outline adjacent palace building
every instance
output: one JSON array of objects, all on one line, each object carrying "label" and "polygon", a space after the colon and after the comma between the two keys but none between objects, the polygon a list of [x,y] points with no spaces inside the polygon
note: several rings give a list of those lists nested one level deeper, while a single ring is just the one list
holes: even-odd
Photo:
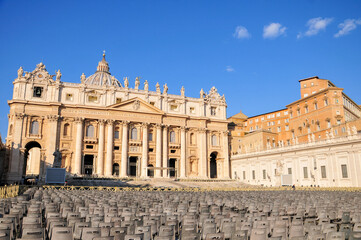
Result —
[{"label": "adjacent palace building", "polygon": [[158,82],[155,87],[157,91],[150,91],[148,81],[141,83],[139,78],[135,79],[134,87],[130,87],[128,77],[121,84],[109,71],[109,67],[104,54],[95,73],[87,78],[83,73],[79,83],[62,82],[60,69],[53,76],[48,73],[42,62],[31,72],[24,72],[21,67],[18,71],[18,77],[14,80],[13,99],[8,102],[10,108],[8,134],[6,140],[6,154],[3,158],[2,180],[9,182],[19,181],[28,176],[44,178],[47,168],[52,166],[55,159],[61,159],[61,166],[71,176],[116,177],[210,179],[234,179],[249,184],[269,186],[278,186],[282,185],[340,187],[348,186],[361,187],[361,107],[353,101],[344,93],[342,88],[336,87],[331,81],[314,77],[300,80],[301,98],[280,110],[250,117],[241,112],[227,119],[226,104],[225,97],[220,95],[214,86],[208,93],[201,90],[199,98],[186,97],[184,88],[180,88],[180,95],[168,94],[167,83],[161,87]]},{"label": "adjacent palace building", "polygon": [[18,71],[18,77],[14,80],[13,99],[8,102],[10,108],[8,134],[5,145],[9,150],[4,164],[3,179],[9,182],[20,181],[25,175],[38,175],[43,178],[47,168],[52,166],[55,155],[61,153],[61,165],[70,175],[80,175],[132,177],[193,178],[201,179],[214,178],[226,179],[230,177],[228,144],[228,121],[226,117],[226,104],[225,97],[220,95],[214,86],[208,93],[201,90],[200,98],[186,97],[183,86],[179,95],[167,94],[168,88],[166,84],[161,88],[157,82],[155,91],[150,91],[147,80],[142,85],[139,78],[135,78],[135,87],[131,88],[127,77],[122,84],[109,72],[109,66],[103,53],[103,59],[99,62],[96,73],[88,77],[82,74],[80,83],[62,82],[60,69],[54,76],[48,73],[42,62],[31,72],[23,72],[22,67]]},{"label": "adjacent palace building", "polygon": [[300,80],[301,99],[287,105],[284,109],[255,116],[249,118],[241,112],[229,118],[230,122],[229,127],[231,134],[231,167],[232,177],[246,183],[273,186],[294,184],[298,186],[324,186],[329,187],[356,186],[361,187],[361,137],[358,133],[361,128],[361,108],[344,93],[342,88],[336,87],[331,81],[314,77]]}]

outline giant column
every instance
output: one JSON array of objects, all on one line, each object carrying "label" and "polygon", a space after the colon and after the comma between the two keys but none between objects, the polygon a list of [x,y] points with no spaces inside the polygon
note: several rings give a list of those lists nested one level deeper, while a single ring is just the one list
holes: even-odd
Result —
[{"label": "giant column", "polygon": [[75,154],[74,169],[73,173],[77,174],[81,174],[81,170],[82,164],[81,159],[82,161],[82,150],[83,132],[83,124],[84,118],[77,117],[76,119],[75,117],[76,129],[76,145]]},{"label": "giant column", "polygon": [[142,124],[143,130],[142,148],[142,152],[141,169],[141,177],[145,177],[147,176],[147,172],[148,154],[148,123],[144,123]]},{"label": "giant column", "polygon": [[107,147],[106,158],[105,167],[105,171],[104,175],[106,176],[110,176],[112,175],[112,171],[113,153],[113,135],[114,131],[113,130],[113,126],[114,120],[107,120]]},{"label": "giant column", "polygon": [[199,165],[198,167],[199,177],[206,178],[207,176],[207,134],[207,130],[202,128],[201,127],[198,131],[198,137],[199,155]]},{"label": "giant column", "polygon": [[186,129],[185,127],[181,127],[181,151],[180,168],[180,178],[185,178],[186,176]]},{"label": "giant column", "polygon": [[[57,115],[48,115],[47,118],[48,129],[47,132],[48,139],[46,149],[47,149],[46,160],[46,164],[47,166],[52,165],[54,160],[54,156],[53,155],[56,150],[57,134],[58,126],[58,122],[59,116]],[[40,133],[40,128],[39,131]]]},{"label": "giant column", "polygon": [[[168,127],[166,124],[163,128],[163,168],[168,167]],[[166,177],[168,177],[168,172],[165,168],[163,171],[163,178]]]},{"label": "giant column", "polygon": [[121,166],[120,177],[126,177],[127,175],[127,171],[128,153],[128,126],[129,122],[127,121],[125,121],[121,124],[123,125],[122,130],[122,147],[121,162]]},{"label": "giant column", "polygon": [[224,165],[223,167],[224,169],[223,175],[223,178],[229,179],[230,178],[229,165],[229,148],[228,135],[228,131],[223,131],[223,144],[224,162],[223,161]]},{"label": "giant column", "polygon": [[97,174],[101,176],[104,175],[104,130],[105,120],[101,119],[99,121],[99,140],[98,149],[97,166]]},{"label": "giant column", "polygon": [[15,113],[15,119],[13,129],[13,140],[11,148],[11,155],[10,170],[11,178],[14,177],[14,180],[18,180],[16,176],[11,176],[16,174],[17,175],[21,176],[23,170],[19,169],[18,170],[20,161],[21,154],[20,150],[21,146],[21,142],[23,129],[23,124],[24,116],[26,116],[22,113]]},{"label": "giant column", "polygon": [[161,170],[157,168],[159,168],[161,167],[162,155],[162,135],[162,126],[159,124],[157,124],[156,127],[156,164],[155,177],[161,177]]}]

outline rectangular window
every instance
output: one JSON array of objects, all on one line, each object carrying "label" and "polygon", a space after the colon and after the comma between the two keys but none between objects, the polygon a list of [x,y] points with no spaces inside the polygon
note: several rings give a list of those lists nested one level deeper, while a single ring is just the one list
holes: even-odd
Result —
[{"label": "rectangular window", "polygon": [[149,133],[148,135],[148,139],[149,141],[153,141],[153,133]]},{"label": "rectangular window", "polygon": [[292,174],[292,168],[288,168],[288,174]]},{"label": "rectangular window", "polygon": [[255,170],[252,170],[252,177],[254,181],[256,177],[255,174]]},{"label": "rectangular window", "polygon": [[263,170],[263,179],[266,179],[266,170]]},{"label": "rectangular window", "polygon": [[348,178],[347,166],[348,165],[344,164],[342,166],[341,164],[342,176],[344,178]]},{"label": "rectangular window", "polygon": [[328,106],[328,100],[326,98],[324,101],[324,105],[327,106]]},{"label": "rectangular window", "polygon": [[279,117],[280,117],[280,113],[277,113],[276,116]]},{"label": "rectangular window", "polygon": [[261,121],[264,121],[264,117],[261,117]]},{"label": "rectangular window", "polygon": [[176,150],[171,149],[173,150],[169,151],[172,153],[176,153]]},{"label": "rectangular window", "polygon": [[195,113],[195,108],[193,107],[188,108],[190,109],[190,113],[193,114]]},{"label": "rectangular window", "polygon": [[308,172],[307,167],[303,167],[303,172],[305,180],[306,179],[308,178]]},{"label": "rectangular window", "polygon": [[39,99],[42,95],[43,89],[42,87],[34,87],[33,92],[33,97],[39,97]]},{"label": "rectangular window", "polygon": [[97,102],[98,101],[98,97],[96,96],[88,96],[88,102]]},{"label": "rectangular window", "polygon": [[286,125],[285,128],[286,131],[289,131],[289,125]]},{"label": "rectangular window", "polygon": [[327,121],[327,128],[331,128],[331,122],[329,121]]},{"label": "rectangular window", "polygon": [[211,107],[211,116],[215,116],[216,114],[216,107]]},{"label": "rectangular window", "polygon": [[153,152],[155,150],[153,148],[149,148],[149,152]]},{"label": "rectangular window", "polygon": [[178,109],[178,105],[176,105],[172,104],[170,107],[171,110],[173,111],[177,111]]},{"label": "rectangular window", "polygon": [[280,132],[281,132],[281,127],[279,127],[281,126],[277,127],[277,131]]},{"label": "rectangular window", "polygon": [[284,115],[288,115],[288,111],[286,111],[285,110]]},{"label": "rectangular window", "polygon": [[305,113],[308,113],[308,107],[305,107]]},{"label": "rectangular window", "polygon": [[243,180],[247,179],[246,178],[246,171],[243,171]]},{"label": "rectangular window", "polygon": [[321,176],[322,178],[326,178],[326,167],[325,166],[321,166]]},{"label": "rectangular window", "polygon": [[338,119],[337,122],[338,126],[339,125],[341,124],[341,120]]},{"label": "rectangular window", "polygon": [[115,139],[119,139],[119,131],[117,130],[115,131],[114,132],[114,137]]},{"label": "rectangular window", "polygon": [[318,108],[318,104],[316,103],[314,103],[314,109],[317,110]]},{"label": "rectangular window", "polygon": [[121,148],[118,146],[114,146],[114,150],[119,150]]},{"label": "rectangular window", "polygon": [[151,105],[155,106],[155,102],[150,102]]},{"label": "rectangular window", "polygon": [[116,98],[116,103],[118,103],[116,104],[121,103],[122,99],[120,98]]},{"label": "rectangular window", "polygon": [[258,121],[258,119],[255,119],[256,124]]},{"label": "rectangular window", "polygon": [[93,149],[93,145],[86,145],[86,149]]},{"label": "rectangular window", "polygon": [[317,129],[319,132],[320,128],[320,125],[318,123],[317,125]]},{"label": "rectangular window", "polygon": [[73,101],[73,94],[71,94],[67,93],[66,96],[66,101]]}]

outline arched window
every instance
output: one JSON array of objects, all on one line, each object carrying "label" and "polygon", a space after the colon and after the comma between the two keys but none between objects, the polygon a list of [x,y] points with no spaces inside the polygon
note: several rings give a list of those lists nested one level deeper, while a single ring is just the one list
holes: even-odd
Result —
[{"label": "arched window", "polygon": [[92,125],[88,125],[86,129],[86,137],[93,138],[94,136],[94,126]]},{"label": "arched window", "polygon": [[137,140],[137,129],[136,128],[132,128],[131,131],[131,139],[133,140]]},{"label": "arched window", "polygon": [[13,131],[13,127],[12,123],[9,127],[9,135],[12,135]]},{"label": "arched window", "polygon": [[119,139],[119,127],[116,127],[114,133],[114,137],[115,139]]},{"label": "arched window", "polygon": [[211,140],[212,146],[217,146],[217,136],[216,135],[212,135]]},{"label": "arched window", "polygon": [[37,135],[39,132],[39,125],[38,121],[34,120],[36,121],[32,121],[31,123],[30,130],[30,134],[32,134]]},{"label": "arched window", "polygon": [[67,122],[64,126],[63,133],[64,136],[69,136],[69,128],[70,126]]},{"label": "arched window", "polygon": [[194,133],[191,133],[190,136],[190,143],[191,145],[195,144],[195,142]]},{"label": "arched window", "polygon": [[172,131],[170,133],[170,141],[171,143],[175,143],[176,141],[175,133],[176,132]]}]

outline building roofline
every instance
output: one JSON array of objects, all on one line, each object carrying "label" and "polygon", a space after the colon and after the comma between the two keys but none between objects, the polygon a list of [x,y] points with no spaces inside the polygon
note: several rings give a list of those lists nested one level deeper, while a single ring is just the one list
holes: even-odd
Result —
[{"label": "building roofline", "polygon": [[258,117],[263,115],[267,115],[268,114],[277,112],[285,110],[287,110],[287,108],[282,108],[284,109],[281,109],[269,112],[265,113],[252,116],[248,117],[247,120],[251,118]]},{"label": "building roofline", "polygon": [[329,90],[333,90],[335,89],[339,90],[343,90],[343,88],[335,87],[330,87],[326,88],[320,91],[315,93],[303,98],[297,100],[285,106],[288,108],[289,106],[302,101],[306,99],[309,99],[316,96],[317,95],[325,92]]},{"label": "building roofline", "polygon": [[319,77],[318,76],[314,76],[312,77],[311,77],[299,80],[299,82],[306,81],[306,80],[315,79],[313,78],[319,79]]}]

